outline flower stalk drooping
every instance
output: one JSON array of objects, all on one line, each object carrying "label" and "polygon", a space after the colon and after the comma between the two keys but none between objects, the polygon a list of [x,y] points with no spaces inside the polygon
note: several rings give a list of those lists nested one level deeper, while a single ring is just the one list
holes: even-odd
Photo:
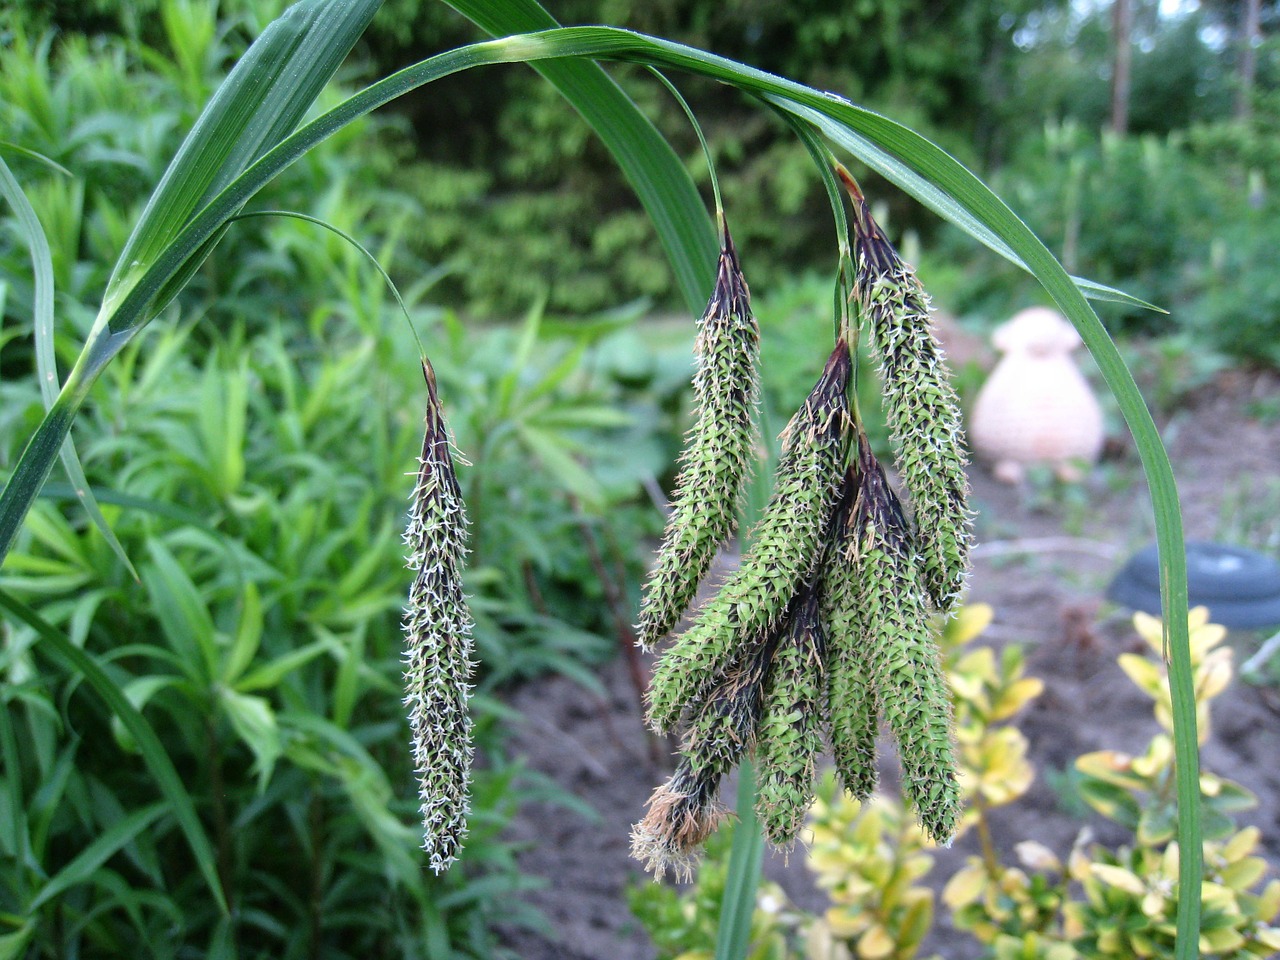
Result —
[{"label": "flower stalk drooping", "polygon": [[[655,792],[633,835],[633,853],[658,875],[670,868],[687,877],[703,841],[721,816],[715,800],[721,778],[752,751],[758,767],[756,812],[771,843],[784,849],[794,842],[814,792],[815,766],[826,728],[842,783],[859,800],[869,797],[877,784],[876,739],[881,723],[898,741],[904,793],[926,831],[940,843],[953,835],[960,807],[950,702],[935,643],[939,612],[951,612],[963,586],[971,537],[964,449],[958,406],[930,325],[928,300],[914,275],[885,238],[851,176],[835,163],[854,201],[854,217],[848,222],[837,202],[837,223],[853,244],[842,244],[835,348],[818,383],[787,427],[771,497],[738,568],[657,662],[647,696],[647,722],[661,734],[685,723],[676,774]],[[650,646],[678,620],[706,569],[703,537],[714,520],[695,527],[692,516],[739,494],[737,486],[721,490],[701,481],[717,476],[720,446],[725,430],[738,437],[737,405],[698,421],[668,536],[641,615]],[[871,449],[848,394],[858,330],[852,321],[854,300],[880,368],[891,434],[915,519],[913,527]],[[724,395],[726,383],[698,385],[701,411],[713,411],[702,398]],[[857,437],[857,455],[849,462],[850,439]],[[839,200],[835,177],[829,177],[829,192]]]},{"label": "flower stalk drooping", "polygon": [[777,468],[774,491],[755,532],[754,544],[717,595],[701,611],[696,622],[665,653],[656,666],[649,690],[648,722],[658,733],[670,730],[690,705],[701,703],[715,683],[733,664],[773,637],[793,598],[811,577],[820,558],[848,449],[849,421],[847,390],[851,367],[848,345],[839,341],[817,383],[784,432],[784,452]]},{"label": "flower stalk drooping", "polygon": [[404,617],[406,706],[412,734],[412,754],[418,779],[424,828],[424,847],[430,868],[439,875],[455,861],[466,833],[472,748],[468,703],[472,670],[472,620],[463,591],[462,571],[466,552],[467,520],[431,367],[425,360],[423,366],[428,392],[424,441],[405,539],[411,552],[407,562],[415,575]]},{"label": "flower stalk drooping", "polygon": [[732,534],[741,505],[757,436],[755,413],[758,401],[759,332],[750,307],[750,296],[730,234],[724,227],[714,290],[700,323],[696,344],[697,368],[693,382],[697,421],[688,435],[662,545],[645,590],[637,632],[640,645],[647,650],[661,641],[681,619],[721,544]]},{"label": "flower stalk drooping", "polygon": [[884,405],[898,456],[898,468],[910,497],[917,535],[922,581],[932,604],[945,613],[953,609],[963,589],[972,534],[972,518],[967,505],[968,490],[964,436],[958,401],[943,361],[942,350],[932,330],[929,299],[911,268],[900,257],[870,213],[868,202],[847,172],[838,169],[853,202],[853,228],[855,253],[855,292],[870,327],[870,335],[883,381]]},{"label": "flower stalk drooping", "polygon": [[909,524],[878,462],[865,442],[860,444],[861,491],[854,517],[860,585],[859,618],[870,653],[871,674],[883,717],[897,743],[903,775],[903,790],[927,832],[939,843],[948,843],[954,832],[960,804],[950,699],[933,632],[934,625],[920,580]]}]

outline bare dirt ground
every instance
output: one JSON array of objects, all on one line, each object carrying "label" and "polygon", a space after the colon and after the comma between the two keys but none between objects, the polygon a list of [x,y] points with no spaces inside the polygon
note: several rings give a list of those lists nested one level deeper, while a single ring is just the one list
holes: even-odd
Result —
[{"label": "bare dirt ground", "polygon": [[[979,543],[968,601],[992,604],[996,618],[983,639],[992,644],[1021,643],[1027,650],[1027,673],[1045,680],[1045,692],[1019,717],[1039,776],[1027,797],[993,814],[996,843],[1006,851],[1021,839],[1035,839],[1064,856],[1086,822],[1102,841],[1123,841],[1118,829],[1099,818],[1083,820],[1066,812],[1044,772],[1062,771],[1081,753],[1104,748],[1140,752],[1155,731],[1149,702],[1115,665],[1116,654],[1139,646],[1126,613],[1103,601],[1106,584],[1130,554],[1153,539],[1148,498],[1127,434],[1113,454],[1080,488],[1064,494],[1049,487],[1016,489],[997,484],[980,465],[972,469],[973,501],[978,511]],[[652,744],[642,728],[637,694],[621,657],[600,671],[607,695],[603,700],[564,678],[546,678],[512,691],[508,701],[525,717],[510,740],[510,749],[598,812],[594,821],[556,806],[524,807],[508,835],[529,845],[519,858],[522,870],[547,879],[546,887],[527,896],[549,919],[549,936],[514,930],[506,939],[511,951],[527,960],[652,960],[654,950],[626,907],[625,886],[641,880],[641,869],[628,857],[628,838],[650,792],[669,772],[669,746]],[[1223,516],[1248,482],[1280,477],[1280,376],[1230,372],[1190,399],[1161,425],[1177,474],[1189,539],[1216,539],[1240,517]],[[1214,702],[1212,737],[1202,752],[1205,768],[1235,780],[1258,795],[1260,805],[1239,818],[1262,829],[1268,860],[1280,867],[1280,699],[1276,686],[1252,686],[1236,680],[1232,689]],[[787,867],[766,853],[766,871],[801,906],[821,910],[825,902],[796,854]],[[948,930],[945,907],[937,909],[938,929],[927,947],[952,960],[976,955],[972,940]],[[968,836],[938,856],[931,878],[938,888],[976,850],[976,840]],[[1231,635],[1233,644],[1257,644],[1257,634]],[[1237,649],[1237,664],[1253,650],[1246,645]]]}]

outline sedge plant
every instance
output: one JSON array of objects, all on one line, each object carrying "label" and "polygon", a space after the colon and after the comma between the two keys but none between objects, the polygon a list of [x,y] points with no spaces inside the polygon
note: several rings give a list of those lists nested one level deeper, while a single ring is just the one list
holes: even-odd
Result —
[{"label": "sedge plant", "polygon": [[[263,31],[197,119],[125,242],[82,350],[64,381],[52,365],[53,292],[48,273],[36,270],[37,353],[43,382],[58,388],[0,494],[0,556],[5,556],[62,451],[77,490],[84,490],[68,440],[72,424],[105,369],[184,288],[264,185],[342,127],[402,94],[447,76],[483,66],[527,62],[570,100],[617,159],[654,223],[684,297],[695,312],[705,305],[717,248],[715,233],[688,175],[656,131],[610,80],[600,62],[624,61],[709,77],[737,88],[868,167],[1036,277],[1089,346],[1134,435],[1152,495],[1160,550],[1176,768],[1181,856],[1177,935],[1179,958],[1195,955],[1200,865],[1197,741],[1186,628],[1185,564],[1176,487],[1159,436],[1128,371],[1085,297],[1133,299],[1068,275],[1046,248],[986,186],[939,148],[906,127],[841,98],[678,43],[607,27],[562,28],[533,0],[455,0],[450,4],[498,39],[449,50],[381,79],[303,125],[303,119],[376,12],[378,0],[302,0]],[[828,370],[783,452],[822,478],[805,493],[807,558],[793,553],[786,582],[756,617],[742,654],[772,647],[816,664],[820,641],[808,624],[811,581],[825,554],[818,547],[837,503],[848,416],[832,394],[846,394],[852,327],[838,331]],[[954,437],[928,435],[928,404],[893,425],[909,493],[951,513],[943,540],[903,554],[901,534],[869,520],[861,534],[873,544],[860,553],[883,556],[882,577],[920,579],[919,602],[946,609],[954,600],[964,565],[962,484],[951,471],[936,477],[927,466]],[[857,296],[856,314],[879,323],[887,338],[878,343],[891,390],[895,375],[936,374],[923,321],[924,301],[895,254],[890,257],[855,199],[856,260],[840,281]],[[213,856],[193,810],[176,810],[180,827],[216,903],[226,907]],[[690,680],[689,694],[724,690],[728,673],[710,662]],[[5,199],[23,211],[21,186],[2,166]],[[39,267],[39,222],[25,216],[22,223]],[[763,727],[785,738],[810,734],[764,719]],[[869,505],[866,517],[895,517],[891,500]],[[661,727],[687,707],[687,700],[652,718]],[[945,776],[927,787],[929,804],[946,793]],[[783,805],[781,838],[792,828],[794,806]],[[110,699],[110,679],[95,678],[94,684]],[[937,830],[950,830],[945,800]],[[909,439],[899,429],[909,421],[918,433]],[[788,696],[813,696],[800,687]]]}]

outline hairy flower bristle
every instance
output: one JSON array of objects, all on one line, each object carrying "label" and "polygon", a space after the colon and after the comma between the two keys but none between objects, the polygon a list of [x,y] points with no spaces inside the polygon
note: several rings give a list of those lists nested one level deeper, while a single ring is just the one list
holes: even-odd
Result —
[{"label": "hairy flower bristle", "polygon": [[701,703],[720,675],[774,635],[794,596],[810,578],[820,558],[847,451],[849,424],[847,389],[850,373],[849,347],[841,340],[828,360],[823,374],[784,432],[784,452],[777,469],[773,494],[754,532],[754,544],[717,595],[703,607],[694,625],[676,640],[657,663],[649,689],[648,722],[658,733],[668,731],[689,707]]},{"label": "hairy flower bristle", "polygon": [[757,737],[758,791],[756,810],[770,843],[784,847],[793,844],[814,795],[815,762],[822,746],[821,698],[825,641],[820,620],[819,587],[814,583],[795,601],[769,667],[762,716]]},{"label": "hairy flower bristle", "polygon": [[472,725],[468,709],[472,671],[472,619],[464,596],[462,574],[466,551],[467,520],[430,363],[423,364],[428,391],[424,441],[405,539],[410,551],[408,566],[415,574],[403,620],[406,645],[404,658],[405,700],[412,737],[412,753],[419,784],[425,849],[430,867],[438,875],[456,859],[467,829]]},{"label": "hairy flower bristle", "polygon": [[682,761],[667,782],[656,789],[649,799],[646,816],[632,828],[631,854],[660,880],[669,869],[678,881],[690,880],[703,843],[724,818],[726,811],[715,801],[720,775],[709,771],[695,772],[687,761]]},{"label": "hairy flower bristle", "polygon": [[912,270],[898,254],[872,216],[867,201],[850,177],[840,170],[853,200],[853,230],[855,245],[855,291],[869,326],[883,384],[886,413],[898,457],[897,465],[910,498],[917,533],[922,582],[933,605],[948,613],[959,599],[965,580],[972,537],[972,517],[968,508],[967,458],[959,404],[931,323],[929,299]]},{"label": "hairy flower bristle", "polygon": [[[858,534],[854,523],[862,493],[861,474],[856,461],[849,465],[843,484],[840,503],[832,524],[831,540],[822,579],[822,617],[826,628],[827,648],[826,697],[829,725],[829,738],[838,775],[845,789],[859,801],[871,796],[878,782],[876,755],[878,701],[872,677],[869,645],[873,636],[860,602],[861,582],[857,557]],[[868,442],[861,436],[857,439],[860,447]]]},{"label": "hairy flower bristle", "polygon": [[688,608],[719,547],[735,530],[757,438],[759,331],[750,307],[750,296],[728,228],[724,228],[715,286],[700,324],[696,344],[697,368],[693,382],[697,421],[687,437],[662,544],[646,586],[637,627],[638,642],[645,650],[653,647],[673,629]]},{"label": "hairy flower bristle", "polygon": [[953,835],[960,805],[951,702],[934,633],[934,624],[919,578],[911,532],[900,505],[869,445],[862,443],[860,452],[861,494],[853,520],[858,538],[857,559],[861,586],[859,615],[869,632],[870,667],[882,714],[897,743],[903,775],[903,791],[927,832],[939,843],[947,843]]}]

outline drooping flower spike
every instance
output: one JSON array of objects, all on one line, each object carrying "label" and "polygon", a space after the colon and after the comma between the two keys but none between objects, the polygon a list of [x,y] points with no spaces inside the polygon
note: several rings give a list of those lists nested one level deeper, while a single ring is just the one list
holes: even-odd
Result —
[{"label": "drooping flower spike", "polygon": [[[832,523],[832,533],[822,583],[822,618],[826,629],[827,645],[825,690],[830,742],[836,768],[844,788],[858,800],[868,799],[877,785],[876,744],[878,728],[878,701],[871,671],[871,634],[861,599],[861,576],[857,553],[859,537],[855,519],[862,510],[862,475],[858,463],[859,456],[850,463],[843,483],[840,504]],[[866,438],[858,435],[859,451],[867,443]]]},{"label": "drooping flower spike", "polygon": [[759,390],[759,331],[751,310],[749,292],[731,236],[724,225],[715,286],[700,324],[696,345],[697,367],[692,383],[697,417],[686,441],[663,541],[644,593],[637,632],[639,645],[647,650],[658,644],[677,624],[689,606],[719,547],[735,530],[758,438],[755,419]]},{"label": "drooping flower spike", "polygon": [[815,766],[821,750],[824,721],[821,704],[825,670],[826,640],[820,617],[820,586],[815,580],[794,602],[770,663],[756,748],[758,775],[757,814],[770,841],[777,847],[789,847],[797,836],[815,792]]},{"label": "drooping flower spike", "polygon": [[463,591],[462,571],[466,554],[467,520],[431,364],[423,359],[428,398],[423,445],[405,538],[409,550],[408,565],[415,574],[403,620],[406,643],[404,658],[405,701],[412,735],[412,755],[418,780],[424,831],[424,846],[432,872],[441,873],[455,861],[466,833],[472,748],[472,724],[468,708],[473,668],[471,631],[473,623]]},{"label": "drooping flower spike", "polygon": [[960,804],[950,698],[935,636],[936,626],[921,584],[912,534],[901,506],[866,441],[860,442],[861,491],[853,517],[859,584],[858,614],[880,711],[899,748],[903,791],[929,835],[939,843],[948,843],[954,832]]},{"label": "drooping flower spike", "polygon": [[812,576],[819,561],[847,455],[850,427],[847,391],[851,367],[848,346],[840,340],[816,384],[783,433],[783,454],[777,469],[773,494],[754,532],[754,544],[716,596],[703,607],[694,625],[676,640],[657,663],[649,691],[648,722],[656,732],[669,732],[689,707],[701,703],[714,685],[734,664],[774,636],[794,597]]},{"label": "drooping flower spike", "polygon": [[855,293],[869,326],[870,337],[883,382],[884,405],[897,455],[897,466],[910,497],[917,537],[923,583],[932,604],[941,611],[950,613],[959,599],[965,580],[972,535],[972,516],[968,508],[967,458],[959,404],[931,324],[929,299],[911,268],[903,261],[872,216],[869,205],[855,181],[842,166],[837,169],[852,199],[855,264]]}]

